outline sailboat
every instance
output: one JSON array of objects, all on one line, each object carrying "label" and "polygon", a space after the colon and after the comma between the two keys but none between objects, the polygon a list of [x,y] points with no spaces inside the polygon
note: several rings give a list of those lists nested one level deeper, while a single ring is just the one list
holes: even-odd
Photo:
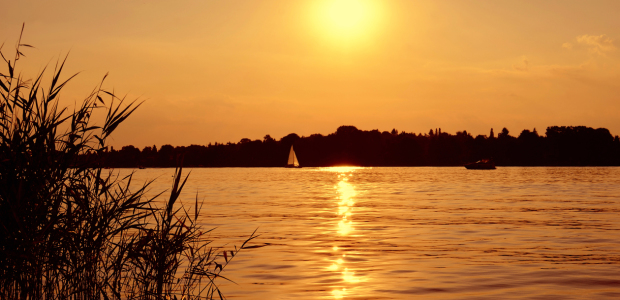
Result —
[{"label": "sailboat", "polygon": [[301,166],[300,166],[296,155],[293,149],[293,147],[292,145],[290,151],[289,155],[288,162],[286,166],[288,168],[301,168]]}]

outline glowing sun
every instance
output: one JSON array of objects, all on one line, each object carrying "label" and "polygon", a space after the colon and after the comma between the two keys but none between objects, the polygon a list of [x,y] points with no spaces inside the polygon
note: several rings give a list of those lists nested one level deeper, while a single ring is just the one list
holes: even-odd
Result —
[{"label": "glowing sun", "polygon": [[368,19],[369,10],[360,0],[335,0],[327,4],[326,11],[326,20],[333,29],[346,33],[352,33],[357,30],[360,30]]},{"label": "glowing sun", "polygon": [[365,0],[327,0],[322,2],[317,6],[316,15],[318,18],[317,22],[323,34],[339,39],[343,39],[360,38],[367,34],[372,28],[376,21],[377,13],[377,1]]}]

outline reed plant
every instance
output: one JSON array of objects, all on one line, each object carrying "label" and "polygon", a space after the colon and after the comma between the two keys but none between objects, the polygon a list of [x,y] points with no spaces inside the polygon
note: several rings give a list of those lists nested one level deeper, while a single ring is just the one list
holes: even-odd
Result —
[{"label": "reed plant", "polygon": [[[23,49],[33,47],[22,42],[21,33],[12,59],[6,58],[0,45],[0,53],[5,63],[0,78],[0,299],[204,299],[223,298],[215,282],[229,261],[254,237],[254,232],[240,247],[228,252],[212,247],[208,231],[197,225],[201,206],[197,199],[192,212],[178,200],[189,175],[183,178],[181,166],[176,169],[169,198],[159,208],[154,200],[162,194],[147,198],[148,181],[134,189],[131,175],[123,177],[102,168],[103,155],[107,150],[106,140],[142,103],[128,102],[102,87],[103,81],[72,111],[59,105],[59,94],[75,75],[60,80],[66,58],[56,64],[49,84],[43,84],[45,69],[33,78],[27,78],[18,71],[18,63],[24,56]],[[94,113],[102,113],[106,118],[101,126],[93,125]]]}]

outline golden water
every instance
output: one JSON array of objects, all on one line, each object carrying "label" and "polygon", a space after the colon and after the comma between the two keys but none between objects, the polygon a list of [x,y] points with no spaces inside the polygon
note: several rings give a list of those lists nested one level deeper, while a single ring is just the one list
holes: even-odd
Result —
[{"label": "golden water", "polygon": [[[620,299],[620,168],[500,168],[490,171],[459,168],[339,168],[261,168],[193,169],[181,199],[190,207],[197,195],[204,203],[201,215],[204,228],[218,227],[211,235],[222,248],[230,251],[256,229],[260,236],[250,244],[263,247],[243,250],[222,273],[237,283],[220,281],[220,287],[228,299],[596,299]],[[158,178],[152,185],[151,194],[170,188],[173,169],[136,170],[134,181]]]}]

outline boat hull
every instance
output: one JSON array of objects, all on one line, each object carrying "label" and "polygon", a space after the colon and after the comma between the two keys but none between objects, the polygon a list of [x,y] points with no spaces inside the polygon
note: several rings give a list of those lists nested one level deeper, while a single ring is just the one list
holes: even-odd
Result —
[{"label": "boat hull", "polygon": [[468,169],[483,170],[492,170],[497,168],[493,165],[481,164],[468,164],[464,167]]}]

